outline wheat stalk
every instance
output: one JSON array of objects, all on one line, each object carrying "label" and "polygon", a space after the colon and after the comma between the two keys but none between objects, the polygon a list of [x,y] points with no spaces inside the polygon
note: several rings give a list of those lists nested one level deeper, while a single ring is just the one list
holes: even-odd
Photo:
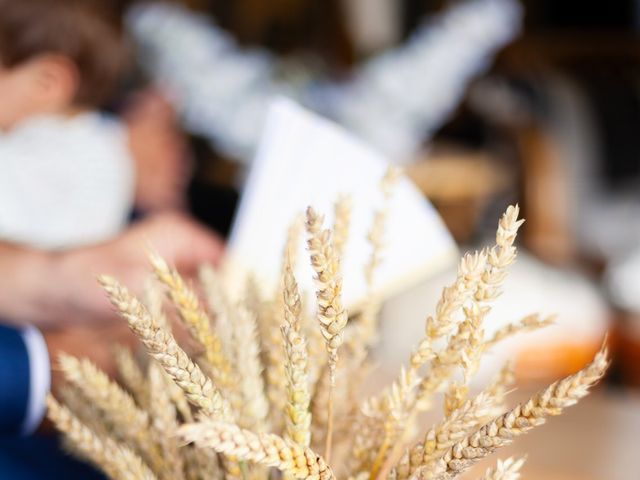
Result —
[{"label": "wheat stalk", "polygon": [[285,416],[281,414],[287,406],[285,359],[284,344],[280,328],[283,314],[283,308],[281,300],[269,303],[263,310],[260,323],[261,337],[261,348],[264,354],[263,359],[265,370],[266,392],[270,407],[270,411],[274,412],[270,419],[274,431],[281,432],[285,421]]},{"label": "wheat stalk", "polygon": [[481,478],[480,480],[518,480],[520,477],[520,470],[526,459],[526,457],[515,458],[510,457],[505,460],[498,459],[495,467],[489,468]]},{"label": "wheat stalk", "polygon": [[[376,319],[379,303],[373,287],[373,267],[368,274],[368,297],[359,318],[346,330],[346,313],[341,303],[340,255],[347,237],[348,213],[338,201],[333,232],[322,228],[323,219],[310,208],[307,213],[308,245],[317,288],[317,323],[305,315],[292,266],[298,235],[292,227],[286,244],[281,281],[273,298],[262,298],[259,285],[249,279],[242,295],[229,296],[218,274],[203,266],[200,277],[216,326],[215,333],[194,292],[163,260],[153,259],[156,272],[193,337],[206,348],[196,364],[177,344],[162,311],[162,302],[155,283],[146,285],[146,307],[111,277],[99,278],[115,307],[144,344],[152,359],[144,372],[128,350],[115,353],[121,377],[136,401],[88,362],[63,356],[63,369],[72,383],[61,393],[76,416],[52,402],[50,414],[66,434],[74,452],[97,464],[113,478],[159,478],[163,480],[202,480],[206,478],[261,480],[272,477],[269,466],[282,470],[284,479],[334,480],[329,464],[333,448],[336,471],[349,480],[455,479],[477,461],[581,399],[602,375],[607,365],[605,346],[583,370],[551,385],[524,404],[508,410],[504,404],[514,376],[507,364],[477,397],[469,397],[469,380],[476,372],[482,353],[504,338],[549,324],[549,320],[534,315],[502,328],[485,340],[483,324],[492,303],[500,294],[507,270],[516,258],[514,243],[520,223],[517,206],[508,208],[499,223],[494,247],[462,257],[455,281],[444,289],[433,316],[427,318],[424,335],[392,385],[358,405],[355,397],[368,365],[367,352],[372,343],[365,324]],[[428,428],[424,437],[416,438],[416,420],[438,392],[444,392],[443,419]],[[369,240],[373,249],[370,265],[379,265],[386,202],[374,217]],[[500,461],[481,478],[516,480],[523,460]],[[210,372],[226,388],[221,389],[203,372]],[[392,188],[383,185],[383,198],[387,203]],[[324,444],[324,459],[313,452]],[[195,423],[189,402],[198,409]],[[255,332],[259,330],[264,356]],[[181,441],[196,443],[181,448]],[[217,361],[207,350],[220,355]]]},{"label": "wheat stalk", "polygon": [[140,367],[134,358],[130,349],[123,346],[116,346],[113,353],[116,366],[120,379],[124,385],[133,396],[139,406],[143,408],[148,408],[149,404],[149,386],[144,374]]},{"label": "wheat stalk", "polygon": [[[480,253],[487,266],[479,282],[474,282],[477,286],[470,306],[463,308],[465,320],[460,326],[458,335],[449,343],[455,345],[460,335],[466,344],[461,350],[460,362],[463,369],[464,380],[463,384],[451,384],[446,396],[445,411],[450,411],[460,406],[466,397],[468,389],[466,385],[477,369],[484,348],[482,344],[484,335],[482,328],[483,320],[490,310],[489,302],[494,301],[501,293],[501,288],[507,273],[508,268],[516,259],[516,250],[514,243],[519,228],[525,220],[518,220],[519,210],[517,205],[508,207],[499,222],[496,237],[496,245],[489,250]],[[448,354],[455,354],[452,350]]]},{"label": "wheat stalk", "polygon": [[338,350],[343,340],[343,332],[348,320],[347,311],[343,308],[341,299],[342,281],[339,275],[339,261],[333,250],[330,231],[322,229],[323,219],[310,206],[307,210],[307,218],[306,227],[308,235],[308,247],[310,254],[312,266],[316,274],[318,312],[317,316],[326,344],[328,355],[328,361],[329,375],[331,387],[328,402],[328,423],[326,439],[325,456],[330,461],[331,455],[333,424],[333,398],[332,391],[335,384],[335,375],[338,359]]},{"label": "wheat stalk", "polygon": [[212,367],[213,379],[217,387],[225,391],[233,389],[233,381],[230,374],[231,368],[229,363],[223,352],[220,337],[212,330],[209,317],[201,307],[194,291],[188,287],[180,275],[156,254],[151,253],[149,257],[157,279],[166,286],[168,295],[171,300],[177,308],[180,316],[195,340],[199,342],[204,348],[204,356],[206,360]]},{"label": "wheat stalk", "polygon": [[371,248],[369,258],[364,267],[364,275],[367,288],[367,296],[361,309],[357,326],[357,337],[364,348],[368,347],[377,341],[378,330],[377,325],[377,319],[381,305],[379,295],[375,289],[375,274],[381,265],[385,242],[384,235],[386,231],[390,201],[394,187],[401,171],[395,167],[389,167],[379,184],[383,199],[382,206],[374,212],[373,220],[367,235],[367,240]]},{"label": "wheat stalk", "polygon": [[383,203],[381,207],[374,212],[374,219],[366,238],[371,246],[371,254],[368,262],[365,267],[365,280],[370,291],[373,287],[374,283],[374,275],[381,261],[384,247],[384,237],[389,208],[389,201],[395,185],[401,172],[397,167],[390,166],[386,171],[380,182],[380,188],[383,198]]},{"label": "wheat stalk", "polygon": [[287,231],[287,236],[283,252],[283,260],[280,275],[280,280],[274,302],[268,302],[259,323],[263,356],[266,368],[265,375],[267,382],[267,394],[272,409],[278,412],[285,412],[285,416],[273,416],[271,420],[275,423],[275,431],[281,431],[284,423],[286,428],[287,418],[288,393],[285,351],[286,347],[281,330],[282,318],[286,315],[284,302],[285,278],[288,263],[293,267],[297,259],[298,247],[303,226],[303,219],[301,215],[297,215],[291,223]]},{"label": "wheat stalk", "polygon": [[310,435],[311,415],[309,410],[310,398],[307,370],[308,357],[305,338],[301,331],[300,317],[302,308],[297,284],[293,272],[290,258],[287,254],[287,263],[285,267],[283,299],[285,323],[282,327],[286,356],[287,394],[288,400],[286,408],[287,416],[286,426],[287,438],[307,448],[310,444]]},{"label": "wheat stalk", "polygon": [[110,277],[102,275],[99,280],[113,304],[121,315],[128,323],[133,332],[138,336],[150,354],[185,393],[189,401],[205,413],[215,418],[230,418],[230,408],[227,402],[223,400],[219,392],[212,382],[179,346],[171,334],[154,323],[144,305],[128,292],[126,288]]},{"label": "wheat stalk", "polygon": [[[465,328],[461,325],[458,334],[450,341],[446,351],[436,356],[432,348],[433,341],[445,335],[455,323],[453,315],[456,309],[472,296],[485,269],[486,256],[481,253],[465,255],[460,262],[456,281],[452,286],[444,290],[436,309],[436,317],[427,319],[425,336],[409,358],[409,367],[401,369],[400,375],[387,390],[384,403],[386,414],[384,424],[385,433],[379,446],[378,452],[371,471],[371,480],[377,477],[381,468],[385,474],[390,468],[401,447],[397,440],[406,436],[406,430],[415,414],[416,403],[423,407],[428,404],[431,395],[442,385],[450,379],[452,370],[458,366],[464,357],[463,353],[470,352],[473,345],[478,345],[478,341],[469,343],[475,324]],[[431,360],[430,375],[423,379],[419,373],[419,369],[429,357]],[[396,445],[392,455],[387,455],[390,445]],[[476,332],[474,336],[479,339],[481,332]],[[415,391],[420,385],[420,392]],[[476,358],[470,354],[469,359]]]},{"label": "wheat stalk", "polygon": [[210,448],[226,455],[233,455],[239,459],[253,462],[270,467],[275,467],[287,474],[299,479],[314,480],[334,480],[334,476],[324,459],[308,448],[286,440],[274,434],[262,433],[258,434],[242,429],[235,425],[223,422],[204,421],[197,423],[183,425],[179,430],[179,436],[187,442],[194,442],[202,448]]},{"label": "wheat stalk", "polygon": [[506,325],[503,327],[495,331],[493,335],[489,339],[484,341],[483,349],[485,350],[489,349],[502,340],[521,333],[534,331],[554,324],[554,317],[550,316],[542,319],[539,314],[531,314],[522,318],[519,322]]},{"label": "wheat stalk", "polygon": [[307,211],[307,218],[306,227],[308,235],[308,247],[311,259],[311,263],[316,275],[318,310],[318,320],[324,337],[329,358],[329,365],[332,381],[335,377],[335,370],[338,359],[338,350],[343,340],[343,332],[348,320],[347,314],[342,305],[341,296],[342,282],[338,274],[339,270],[339,261],[336,257],[332,246],[330,230],[322,230],[323,217],[317,214],[310,206]]},{"label": "wheat stalk", "polygon": [[228,359],[232,359],[232,352],[231,350],[233,333],[232,328],[233,321],[231,304],[228,293],[225,288],[224,281],[221,274],[217,272],[209,265],[202,265],[199,270],[199,278],[203,291],[208,311],[212,314],[215,325],[216,332],[222,343],[222,347]]},{"label": "wheat stalk", "polygon": [[439,423],[431,427],[425,435],[424,440],[418,443],[406,452],[390,475],[392,479],[401,480],[409,478],[419,467],[438,459],[445,451],[468,434],[475,428],[479,427],[486,419],[492,411],[493,399],[490,394],[482,393],[473,399],[466,402],[448,415]]},{"label": "wheat stalk", "polygon": [[74,357],[61,353],[58,358],[58,363],[67,380],[83,393],[82,394],[101,410],[113,428],[114,432],[123,440],[132,442],[140,453],[148,460],[155,471],[161,470],[163,466],[162,457],[148,429],[150,424],[147,412],[138,408],[131,396],[111,380],[91,362],[85,359],[80,360]]},{"label": "wheat stalk", "polygon": [[47,401],[48,416],[60,431],[64,433],[79,451],[114,480],[128,480],[132,479],[145,480],[156,480],[156,477],[140,458],[127,447],[117,443],[109,438],[103,438],[97,435],[76,418],[68,409],[58,403],[52,396],[48,394]]},{"label": "wheat stalk", "polygon": [[81,390],[71,383],[67,383],[56,390],[56,394],[58,398],[66,408],[73,412],[76,417],[88,428],[100,436],[105,436],[111,428],[103,412],[91,401],[85,396]]},{"label": "wheat stalk", "polygon": [[173,382],[168,379],[163,369],[155,363],[150,363],[149,368],[149,411],[154,429],[163,433],[159,441],[166,467],[160,475],[168,480],[182,480],[184,476],[184,465],[175,436],[178,426],[177,411],[169,393],[168,384]]},{"label": "wheat stalk", "polygon": [[[465,383],[476,368],[483,350],[479,343],[484,335],[480,329],[483,318],[489,313],[488,303],[496,299],[501,293],[501,288],[507,274],[508,267],[516,260],[516,249],[514,244],[517,233],[524,220],[519,219],[519,206],[509,206],[499,221],[496,236],[496,244],[489,250],[478,252],[473,256],[467,255],[460,264],[459,277],[464,292],[472,294],[472,305],[464,309],[466,320],[458,330],[458,334],[450,341],[446,351],[432,360],[431,373],[420,385],[418,396],[418,404],[424,406],[429,404],[429,399],[442,383],[443,379],[448,378],[456,364],[464,360]],[[460,405],[466,396],[466,388],[454,388],[449,398],[455,398],[453,406]],[[447,307],[454,308],[462,306],[467,299],[465,294],[456,300],[455,290],[452,294],[454,301]],[[482,273],[478,278],[477,266],[482,266]],[[451,323],[445,321],[442,325],[446,329]]]},{"label": "wheat stalk", "polygon": [[507,445],[513,441],[514,437],[524,434],[531,429],[544,423],[548,416],[559,415],[563,409],[573,405],[588,394],[590,388],[603,376],[608,364],[606,347],[604,344],[591,363],[578,372],[552,384],[534,396],[524,404],[519,405],[482,427],[476,432],[466,437],[455,444],[436,462],[421,466],[412,476],[411,479],[447,479],[457,476],[479,460],[485,457],[500,447]]},{"label": "wheat stalk", "polygon": [[265,393],[264,383],[262,375],[262,365],[260,359],[260,349],[256,332],[256,321],[255,316],[244,304],[239,303],[235,310],[233,345],[236,352],[238,380],[242,398],[242,409],[239,416],[239,421],[241,426],[259,431],[265,431],[267,427],[267,417],[269,406]]},{"label": "wheat stalk", "polygon": [[349,232],[352,206],[350,197],[345,195],[340,195],[334,205],[333,243],[334,252],[338,259],[343,259],[344,249],[349,236]]}]

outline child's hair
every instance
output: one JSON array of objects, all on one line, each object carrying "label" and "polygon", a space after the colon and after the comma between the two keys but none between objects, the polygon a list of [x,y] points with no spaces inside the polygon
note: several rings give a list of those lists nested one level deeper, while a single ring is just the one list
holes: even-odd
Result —
[{"label": "child's hair", "polygon": [[0,65],[6,68],[15,67],[42,54],[58,54],[70,60],[76,67],[80,76],[79,85],[74,100],[75,105],[86,107],[99,107],[109,98],[119,81],[128,61],[127,51],[119,20],[108,0],[0,0]]}]

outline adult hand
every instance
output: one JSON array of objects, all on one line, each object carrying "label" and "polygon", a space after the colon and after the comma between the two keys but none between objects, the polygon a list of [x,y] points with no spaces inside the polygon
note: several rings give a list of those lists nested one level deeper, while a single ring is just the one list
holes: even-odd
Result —
[{"label": "adult hand", "polygon": [[[110,274],[137,294],[141,293],[145,278],[149,276],[151,270],[147,258],[147,253],[151,248],[170,264],[175,266],[184,276],[193,276],[202,263],[218,263],[223,253],[223,242],[217,235],[182,214],[168,212],[153,216],[134,225],[114,241],[69,254],[67,259],[62,261],[65,277],[70,277],[77,283],[74,291],[69,292],[78,303],[78,313],[103,318],[111,316],[112,310],[104,294],[94,279],[101,274]],[[92,320],[85,318],[81,323]],[[84,291],[84,295],[77,294]]]},{"label": "adult hand", "polygon": [[112,320],[114,315],[104,293],[95,278],[101,274],[111,274],[137,294],[141,293],[144,281],[150,271],[146,255],[147,250],[151,248],[186,275],[193,275],[201,263],[218,263],[223,251],[223,242],[217,235],[185,216],[177,213],[163,213],[138,222],[112,241],[98,245],[53,254],[41,252],[22,250],[16,247],[0,248],[0,317],[17,325],[30,324],[46,329],[75,325],[90,324]]}]

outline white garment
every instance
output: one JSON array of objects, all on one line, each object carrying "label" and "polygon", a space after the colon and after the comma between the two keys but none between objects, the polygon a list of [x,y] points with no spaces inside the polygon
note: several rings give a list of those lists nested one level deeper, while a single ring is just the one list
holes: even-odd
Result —
[{"label": "white garment", "polygon": [[70,248],[103,241],[117,234],[126,223],[133,201],[133,163],[126,144],[126,134],[121,125],[113,119],[97,113],[84,113],[70,118],[55,116],[41,116],[27,120],[6,133],[0,133],[0,240],[46,249]]}]

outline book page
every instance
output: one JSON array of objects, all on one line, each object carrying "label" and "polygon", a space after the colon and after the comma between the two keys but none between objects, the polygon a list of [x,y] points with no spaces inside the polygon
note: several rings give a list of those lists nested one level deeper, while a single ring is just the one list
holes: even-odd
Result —
[{"label": "book page", "polygon": [[[289,225],[310,206],[325,216],[325,228],[332,227],[334,202],[342,194],[349,194],[352,206],[350,232],[341,266],[344,281],[343,300],[347,307],[357,306],[367,293],[364,268],[370,257],[372,249],[366,238],[371,227],[376,209],[383,206],[380,182],[389,164],[381,155],[337,125],[306,110],[286,99],[279,99],[272,104],[261,141],[250,171],[229,241],[227,254],[233,270],[250,271],[266,294],[273,294],[280,279],[283,253]],[[407,178],[400,176],[389,204],[382,261],[375,277],[375,288],[384,298],[423,280],[455,262],[458,254],[455,243],[435,210]],[[306,249],[306,235],[303,230],[297,255],[296,276],[302,292],[313,292],[313,276]]]}]

